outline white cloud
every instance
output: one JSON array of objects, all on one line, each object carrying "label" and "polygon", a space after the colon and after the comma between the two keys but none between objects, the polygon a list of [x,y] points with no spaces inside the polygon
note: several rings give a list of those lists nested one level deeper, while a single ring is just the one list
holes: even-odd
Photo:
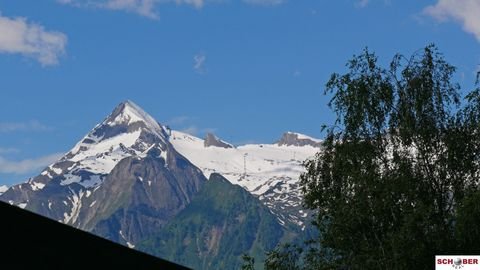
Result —
[{"label": "white cloud", "polygon": [[0,122],[0,132],[6,132],[25,131],[46,131],[51,130],[51,128],[35,120],[31,120],[33,121],[25,122]]},{"label": "white cloud", "polygon": [[36,158],[32,159],[27,159],[19,161],[14,161],[8,160],[0,156],[0,173],[23,174],[29,173],[34,171],[40,169],[44,168],[49,165],[61,158],[63,154],[61,153],[56,153]]},{"label": "white cloud", "polygon": [[32,22],[28,22],[26,18],[19,17],[15,18],[11,18],[0,15],[0,53],[17,54],[21,54],[28,57],[34,58],[44,66],[59,64],[58,63],[60,56],[64,55],[67,42],[67,38],[65,34],[55,31],[46,31],[43,26]]},{"label": "white cloud", "polygon": [[255,5],[272,6],[281,4],[287,1],[285,0],[242,0],[246,3]]},{"label": "white cloud", "polygon": [[473,34],[477,39],[480,43],[480,1],[476,0],[439,0],[435,5],[429,6],[424,9],[424,13],[436,19],[441,22],[444,22],[450,19],[452,19],[462,24],[463,29],[467,32]]},{"label": "white cloud", "polygon": [[194,62],[194,66],[193,67],[196,72],[202,74],[206,72],[205,67],[206,55],[203,53],[198,53],[200,54],[196,54],[193,58]]},{"label": "white cloud", "polygon": [[157,9],[158,4],[173,3],[179,5],[185,4],[190,5],[196,8],[201,8],[205,5],[205,0],[57,0],[58,3],[63,4],[70,5],[75,7],[98,8],[106,9],[110,10],[123,11],[133,13],[152,19],[158,19],[159,15]]}]

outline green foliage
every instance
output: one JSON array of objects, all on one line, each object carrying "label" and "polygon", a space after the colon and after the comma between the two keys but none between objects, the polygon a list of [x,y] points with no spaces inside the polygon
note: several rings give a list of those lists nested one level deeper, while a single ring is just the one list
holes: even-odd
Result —
[{"label": "green foliage", "polygon": [[458,210],[456,232],[456,237],[458,240],[461,247],[470,254],[480,254],[480,226],[479,228],[480,220],[480,192],[474,192],[476,193],[471,194],[465,198]]},{"label": "green foliage", "polygon": [[246,254],[245,253],[242,257],[243,261],[242,270],[255,270],[254,263],[255,265],[255,259],[252,257]]},{"label": "green foliage", "polygon": [[300,269],[300,261],[298,260],[299,256],[303,251],[301,247],[294,245],[286,244],[268,253],[268,257],[265,262],[265,270],[293,270]]},{"label": "green foliage", "polygon": [[447,63],[434,45],[430,45],[408,58],[396,55],[387,69],[378,64],[377,57],[366,49],[360,56],[355,56],[347,63],[348,71],[345,75],[333,74],[326,85],[326,94],[333,94],[329,105],[337,116],[335,123],[327,128],[327,135],[321,152],[305,163],[306,172],[300,177],[307,207],[316,211],[317,217],[315,224],[321,236],[313,242],[321,248],[297,254],[295,261],[289,252],[275,252],[268,255],[266,267],[274,260],[275,266],[292,265],[293,269],[432,269],[435,254],[449,254],[479,252],[480,232],[477,226],[480,221],[480,198],[478,186],[480,178],[480,90],[476,89],[466,96],[464,104],[460,102],[459,85],[451,81],[456,69]]}]

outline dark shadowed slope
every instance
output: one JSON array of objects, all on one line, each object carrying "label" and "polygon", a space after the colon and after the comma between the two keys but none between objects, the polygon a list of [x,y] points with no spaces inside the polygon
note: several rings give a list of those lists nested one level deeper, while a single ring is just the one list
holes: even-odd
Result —
[{"label": "dark shadowed slope", "polygon": [[8,204],[0,202],[0,246],[0,265],[2,269],[133,269],[189,269],[172,263],[128,248],[60,223]]},{"label": "dark shadowed slope", "polygon": [[264,261],[264,253],[274,248],[288,232],[278,222],[276,217],[255,197],[239,186],[231,183],[219,174],[213,173],[209,179],[187,207],[170,221],[157,233],[139,243],[136,248],[157,256],[181,263],[199,270],[222,269],[240,269],[242,264],[242,255],[246,253],[255,258],[259,262]]}]

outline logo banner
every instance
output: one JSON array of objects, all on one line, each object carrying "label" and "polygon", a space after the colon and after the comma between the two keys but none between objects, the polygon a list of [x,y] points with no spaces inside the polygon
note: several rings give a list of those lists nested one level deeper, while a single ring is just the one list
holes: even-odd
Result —
[{"label": "logo banner", "polygon": [[480,270],[480,256],[466,255],[436,255],[435,258],[435,270],[454,270],[458,269],[466,270],[475,269]]}]

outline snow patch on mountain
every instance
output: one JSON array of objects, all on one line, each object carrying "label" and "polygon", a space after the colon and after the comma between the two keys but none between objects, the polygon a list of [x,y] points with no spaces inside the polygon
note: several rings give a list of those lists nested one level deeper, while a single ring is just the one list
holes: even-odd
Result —
[{"label": "snow patch on mountain", "polygon": [[27,206],[27,203],[19,203],[17,206],[23,209]]},{"label": "snow patch on mountain", "polygon": [[80,176],[71,174],[67,174],[65,175],[64,176],[64,180],[62,180],[60,184],[63,185],[69,185],[73,183],[77,183],[81,181],[83,179]]},{"label": "snow patch on mountain", "polygon": [[76,193],[72,192],[72,196],[68,198],[70,202],[72,205],[71,212],[69,213],[64,213],[64,218],[63,223],[68,224],[74,224],[78,218],[82,204],[82,197],[86,194],[82,191],[80,191],[78,195]]},{"label": "snow patch on mountain", "polygon": [[86,169],[92,173],[97,174],[109,174],[111,171],[120,160],[124,158],[132,155],[132,152],[128,151],[128,148],[132,147],[139,138],[141,133],[141,130],[134,131],[136,132],[120,134],[114,137],[99,142],[95,144],[91,144],[87,146],[83,146],[85,150],[79,151],[82,144],[78,145],[71,151],[74,155],[69,161],[82,163],[76,168],[82,169]]},{"label": "snow patch on mountain", "polygon": [[305,140],[309,140],[313,141],[317,143],[321,143],[322,141],[322,140],[311,137],[304,134],[299,133],[291,132],[292,133],[296,135],[297,135],[298,139]]},{"label": "snow patch on mountain", "polygon": [[43,189],[45,186],[45,184],[43,183],[37,182],[33,182],[34,181],[30,182],[30,183],[32,190],[36,191],[39,190]]},{"label": "snow patch on mountain", "polygon": [[0,195],[7,191],[8,189],[8,187],[4,185],[3,185],[1,186],[0,187]]},{"label": "snow patch on mountain", "polygon": [[59,168],[56,168],[52,166],[49,166],[50,169],[57,175],[58,175],[62,174],[63,170]]}]

